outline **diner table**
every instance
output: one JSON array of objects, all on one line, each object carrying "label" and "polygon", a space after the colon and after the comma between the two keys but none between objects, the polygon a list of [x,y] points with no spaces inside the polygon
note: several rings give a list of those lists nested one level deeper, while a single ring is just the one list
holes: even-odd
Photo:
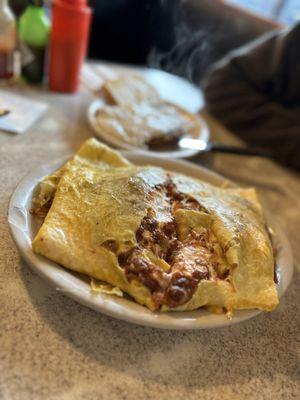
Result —
[{"label": "diner table", "polygon": [[[300,399],[300,268],[300,175],[270,160],[254,157],[219,154],[202,155],[194,161],[220,174],[242,186],[255,186],[263,204],[285,232],[291,243],[295,266],[293,281],[274,312],[263,312],[254,318],[236,325],[218,329],[185,331],[163,330],[135,325],[111,318],[78,304],[42,279],[23,262],[11,237],[7,220],[7,210],[10,197],[19,181],[31,170],[75,151],[83,141],[94,135],[86,119],[87,106],[95,96],[83,86],[76,95],[51,94],[44,89],[15,84],[4,87],[6,90],[46,102],[48,106],[46,113],[23,135],[0,132],[0,218],[1,222],[0,255],[0,398],[7,400],[35,400],[44,399],[71,400],[124,399],[128,400],[159,399],[163,400],[180,399],[239,399]],[[203,109],[202,115],[209,125],[213,139],[234,145],[240,142]]]}]

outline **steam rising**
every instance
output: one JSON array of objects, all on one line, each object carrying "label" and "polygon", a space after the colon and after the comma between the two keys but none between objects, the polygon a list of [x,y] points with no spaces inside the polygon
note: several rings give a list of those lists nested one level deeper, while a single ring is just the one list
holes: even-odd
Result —
[{"label": "steam rising", "polygon": [[[173,37],[173,45],[170,50],[164,52],[154,46],[150,51],[147,58],[147,66],[165,70],[187,78],[191,81],[198,81],[205,71],[213,58],[213,43],[219,40],[221,34],[215,33],[215,27],[207,27],[196,30],[192,28],[187,19],[183,5],[186,0],[182,0],[177,3],[172,15]],[[169,12],[170,1],[166,0],[161,0],[161,7],[163,7]],[[165,14],[170,16],[170,12]]]},{"label": "steam rising", "polygon": [[[147,65],[154,68],[163,69],[185,77],[191,81],[195,80],[197,74],[196,71],[203,68],[203,60],[209,52],[209,46],[207,40],[207,34],[202,29],[195,31],[189,26],[185,20],[185,14],[182,6],[185,1],[181,0],[176,6],[172,16],[172,26],[174,27],[173,40],[174,46],[166,52],[162,52],[157,48],[155,47],[150,50],[147,60]],[[168,0],[161,0],[161,7],[166,9],[168,5]]]}]

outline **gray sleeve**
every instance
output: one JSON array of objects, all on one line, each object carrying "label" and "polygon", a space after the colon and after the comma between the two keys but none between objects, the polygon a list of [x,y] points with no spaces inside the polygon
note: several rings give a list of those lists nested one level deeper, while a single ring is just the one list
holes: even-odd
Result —
[{"label": "gray sleeve", "polygon": [[222,60],[214,66],[204,82],[204,91],[208,110],[236,134],[250,144],[272,149],[279,161],[299,169],[300,163],[300,23],[293,27],[279,32],[272,32],[246,46],[232,52]]}]

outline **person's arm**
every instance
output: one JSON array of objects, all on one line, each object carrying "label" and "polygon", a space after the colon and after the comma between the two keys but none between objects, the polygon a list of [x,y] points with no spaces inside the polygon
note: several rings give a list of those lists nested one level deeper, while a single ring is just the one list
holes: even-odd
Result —
[{"label": "person's arm", "polygon": [[300,54],[299,50],[300,36],[300,23],[292,28],[278,32],[272,32],[246,46],[232,52],[214,67],[207,77],[204,86],[206,100],[209,111],[226,125],[231,130],[249,143],[273,149],[278,159],[288,165],[300,168]]}]

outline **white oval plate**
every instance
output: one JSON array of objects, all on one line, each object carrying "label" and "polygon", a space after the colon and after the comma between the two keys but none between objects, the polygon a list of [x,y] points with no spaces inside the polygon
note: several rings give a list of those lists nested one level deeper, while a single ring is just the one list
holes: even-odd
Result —
[{"label": "white oval plate", "polygon": [[[60,167],[66,160],[66,158],[35,169],[20,182],[11,198],[8,213],[8,220],[14,240],[24,260],[40,275],[45,278],[68,296],[82,304],[115,318],[142,325],[167,329],[204,329],[222,327],[232,325],[256,316],[261,311],[253,310],[236,311],[231,321],[224,315],[213,314],[203,309],[192,311],[163,313],[159,312],[153,312],[129,299],[102,294],[92,295],[89,283],[78,275],[41,256],[34,254],[31,248],[31,243],[37,231],[36,221],[29,212],[32,206],[32,198],[35,187],[44,177]],[[216,185],[221,185],[227,182],[224,178],[204,168],[185,161],[167,160],[151,156],[143,156],[129,152],[124,152],[125,156],[134,163],[139,165],[152,164],[177,172],[201,179]],[[276,236],[279,243],[277,261],[279,281],[278,288],[280,298],[290,283],[293,272],[293,261],[289,243],[282,231],[275,226]],[[274,224],[271,225],[274,230]]]},{"label": "white oval plate", "polygon": [[[199,152],[197,149],[189,149],[179,148],[175,150],[169,151],[155,151],[136,147],[127,143],[120,138],[112,135],[105,131],[98,125],[96,115],[97,111],[103,106],[103,101],[99,100],[94,100],[89,106],[87,114],[89,123],[96,136],[110,145],[118,149],[129,150],[138,154],[143,155],[147,155],[164,158],[186,158],[191,157],[195,155]],[[196,139],[200,139],[206,142],[208,142],[210,136],[208,127],[204,119],[199,116],[198,115],[200,128],[198,133],[193,136]]]},{"label": "white oval plate", "polygon": [[[159,70],[143,68],[130,68],[123,66],[116,67],[115,65],[110,65],[112,69],[121,74],[139,74],[157,90],[161,98],[166,101],[172,103],[193,114],[197,113],[203,106],[203,97],[201,91],[194,85],[185,79]],[[191,157],[197,154],[199,150],[187,149],[181,149],[169,151],[152,151],[135,147],[125,142],[120,138],[114,137],[102,130],[97,123],[96,114],[97,110],[103,105],[103,101],[96,99],[88,106],[87,116],[89,124],[96,135],[102,140],[115,147],[120,149],[129,150],[142,154],[152,155],[167,158],[184,158]],[[210,136],[208,127],[204,120],[199,115],[199,120],[201,128],[195,137],[207,142]]]}]

